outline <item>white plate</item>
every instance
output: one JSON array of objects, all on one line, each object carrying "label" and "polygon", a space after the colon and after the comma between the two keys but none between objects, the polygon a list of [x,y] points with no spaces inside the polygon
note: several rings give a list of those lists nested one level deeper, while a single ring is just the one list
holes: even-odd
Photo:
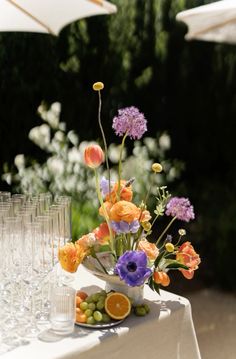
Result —
[{"label": "white plate", "polygon": [[107,329],[115,326],[118,325],[124,321],[124,319],[120,320],[114,321],[112,321],[108,323],[100,323],[102,324],[98,323],[93,325],[94,324],[91,324],[75,322],[76,325],[86,328],[97,329]]}]

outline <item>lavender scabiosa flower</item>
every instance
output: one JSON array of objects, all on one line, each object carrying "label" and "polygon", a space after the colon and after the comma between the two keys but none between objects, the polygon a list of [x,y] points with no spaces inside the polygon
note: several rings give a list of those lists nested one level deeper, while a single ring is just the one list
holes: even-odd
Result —
[{"label": "lavender scabiosa flower", "polygon": [[120,279],[126,281],[124,282],[130,286],[138,286],[143,285],[146,279],[150,276],[152,272],[150,268],[147,268],[147,256],[145,252],[141,251],[127,251],[121,256],[120,256],[115,268],[115,272],[119,275]]},{"label": "lavender scabiosa flower", "polygon": [[[104,198],[109,192],[109,180],[108,180],[103,176],[100,181],[100,186],[101,192]],[[111,181],[111,190],[115,183],[114,181]]]},{"label": "lavender scabiosa flower", "polygon": [[118,110],[118,116],[114,117],[113,122],[112,128],[115,130],[116,135],[122,136],[126,134],[132,139],[140,139],[147,130],[147,121],[144,116],[144,114],[139,111],[137,107],[131,106],[132,107],[128,107]]},{"label": "lavender scabiosa flower", "polygon": [[111,226],[114,231],[118,234],[125,233],[136,233],[138,230],[140,226],[140,224],[138,220],[135,220],[130,223],[124,222],[126,221],[121,221],[117,222],[115,221],[111,221]]},{"label": "lavender scabiosa flower", "polygon": [[175,217],[180,220],[187,222],[191,221],[190,220],[195,218],[193,207],[190,202],[188,198],[180,197],[174,197],[170,199],[170,200],[167,204],[166,209],[167,207],[165,214],[169,216]]}]

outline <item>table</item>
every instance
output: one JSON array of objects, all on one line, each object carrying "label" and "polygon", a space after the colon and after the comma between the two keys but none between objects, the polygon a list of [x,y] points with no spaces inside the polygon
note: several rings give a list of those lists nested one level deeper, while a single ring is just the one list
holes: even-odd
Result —
[{"label": "table", "polygon": [[[24,345],[4,354],[3,359],[96,359],[100,358],[109,359],[125,358],[134,359],[199,359],[201,358],[195,333],[191,312],[191,306],[189,302],[186,298],[162,290],[160,296],[152,291],[148,286],[145,286],[144,292],[145,300],[151,308],[150,313],[144,317],[137,317],[132,315],[118,326],[104,330],[87,329],[76,326],[74,333],[66,337],[48,337],[48,333],[43,333],[42,337],[50,342],[37,339],[32,340]],[[102,288],[104,288],[105,283],[91,274],[81,265],[76,274],[76,278],[73,285],[76,289],[81,289],[90,293]]]}]

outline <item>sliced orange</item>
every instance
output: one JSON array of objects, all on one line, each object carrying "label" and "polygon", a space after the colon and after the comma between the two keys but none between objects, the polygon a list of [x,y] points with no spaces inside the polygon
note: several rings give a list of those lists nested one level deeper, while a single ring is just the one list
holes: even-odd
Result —
[{"label": "sliced orange", "polygon": [[130,313],[131,309],[131,305],[130,301],[128,297],[122,293],[118,292],[113,292],[106,297],[105,304],[105,310],[108,315],[113,319],[120,320],[126,318]]}]

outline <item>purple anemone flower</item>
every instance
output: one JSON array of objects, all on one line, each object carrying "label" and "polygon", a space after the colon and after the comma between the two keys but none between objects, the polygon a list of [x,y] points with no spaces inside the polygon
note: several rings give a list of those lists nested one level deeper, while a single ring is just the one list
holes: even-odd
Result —
[{"label": "purple anemone flower", "polygon": [[135,286],[139,286],[143,285],[146,279],[150,276],[152,272],[150,268],[147,268],[147,256],[145,252],[141,251],[127,251],[121,256],[120,256],[115,268],[115,272],[119,275],[120,279],[130,286],[134,287]]},{"label": "purple anemone flower", "polygon": [[113,119],[113,123],[112,127],[115,131],[116,135],[122,136],[126,134],[127,133],[130,138],[133,139],[140,139],[147,130],[147,121],[144,116],[144,114],[139,111],[137,107],[131,106],[132,107],[128,107],[118,110],[118,116],[114,117]]},{"label": "purple anemone flower", "polygon": [[138,220],[135,220],[130,223],[124,222],[126,221],[121,221],[117,222],[115,221],[111,221],[111,226],[114,231],[118,234],[125,233],[136,233],[138,230],[140,226],[140,224]]},{"label": "purple anemone flower", "polygon": [[180,197],[175,197],[171,198],[166,207],[167,208],[165,214],[169,216],[175,217],[180,220],[187,222],[191,221],[190,220],[195,218],[193,207],[190,202],[188,198]]}]

